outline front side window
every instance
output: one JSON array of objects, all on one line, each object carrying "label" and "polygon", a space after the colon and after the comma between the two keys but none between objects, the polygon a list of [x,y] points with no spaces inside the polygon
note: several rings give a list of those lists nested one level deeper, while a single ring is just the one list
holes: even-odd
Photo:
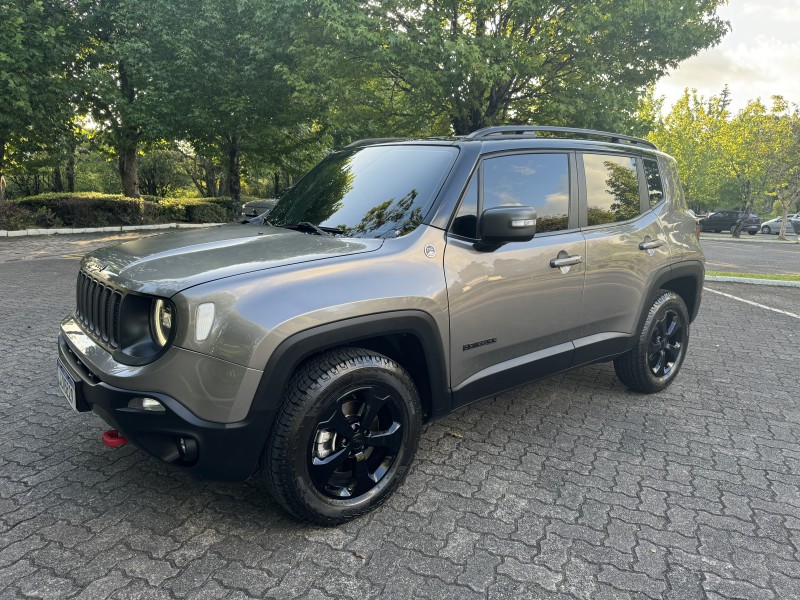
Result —
[{"label": "front side window", "polygon": [[569,198],[569,159],[567,154],[540,154],[536,153],[504,156],[485,160],[483,164],[482,178],[483,186],[483,203],[482,210],[503,206],[530,206],[536,209],[537,217],[536,233],[564,230],[568,228]]},{"label": "front side window", "polygon": [[400,146],[373,146],[335,153],[326,158],[306,175],[280,200],[269,214],[270,223],[277,226],[292,227],[303,222],[334,230],[336,234],[351,237],[394,237],[408,233],[417,227],[422,221],[458,154],[457,148],[446,146],[404,145]]},{"label": "front side window", "polygon": [[637,166],[637,158],[621,156],[593,154],[584,154],[583,159],[586,182],[586,190],[588,210],[588,226],[624,221],[637,217],[640,213],[640,196]]}]

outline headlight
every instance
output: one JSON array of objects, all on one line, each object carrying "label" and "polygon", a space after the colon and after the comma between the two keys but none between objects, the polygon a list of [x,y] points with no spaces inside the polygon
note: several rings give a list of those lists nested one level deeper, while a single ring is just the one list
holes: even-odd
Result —
[{"label": "headlight", "polygon": [[162,299],[158,299],[154,302],[151,321],[154,341],[160,348],[166,345],[170,337],[174,322],[172,306]]}]

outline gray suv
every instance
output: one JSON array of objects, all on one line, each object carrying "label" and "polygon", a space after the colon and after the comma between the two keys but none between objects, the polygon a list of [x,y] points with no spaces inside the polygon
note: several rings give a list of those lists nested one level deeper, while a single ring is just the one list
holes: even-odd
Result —
[{"label": "gray suv", "polygon": [[362,140],[328,156],[289,191],[266,216],[243,223],[149,237],[92,252],[83,259],[77,281],[77,309],[60,324],[58,382],[75,410],[94,412],[143,450],[200,478],[243,481],[261,468],[272,496],[294,516],[320,525],[341,523],[380,505],[402,481],[414,457],[423,425],[457,408],[551,374],[592,363],[612,361],[622,383],[639,392],[656,393],[672,383],[686,357],[691,324],[700,306],[705,267],[693,217],[687,207],[673,160],[642,139],[588,130],[497,126],[452,139]]}]

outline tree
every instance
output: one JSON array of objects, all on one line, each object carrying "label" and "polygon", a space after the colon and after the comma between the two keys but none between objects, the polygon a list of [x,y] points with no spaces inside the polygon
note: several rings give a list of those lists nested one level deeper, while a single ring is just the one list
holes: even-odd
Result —
[{"label": "tree", "polygon": [[513,2],[488,2],[484,0],[411,0],[347,1],[320,0],[330,46],[346,72],[353,64],[369,69],[370,78],[355,91],[381,107],[386,98],[400,98],[415,114],[430,115],[433,125],[443,116],[455,134],[465,134],[482,127],[508,122],[540,122],[614,129],[628,129],[639,97],[646,87],[684,59],[720,41],[728,26],[714,14],[721,0],[616,3],[605,0],[543,2],[539,0],[517,0]]},{"label": "tree", "polygon": [[[217,154],[223,157],[226,165],[226,182],[234,214],[240,210],[242,156],[250,152],[257,154],[269,148],[272,135],[306,117],[298,108],[282,70],[291,63],[290,48],[294,25],[300,18],[301,2],[262,2],[255,0],[175,0],[171,2],[140,2],[138,18],[146,35],[144,54],[152,72],[150,102],[164,136],[188,140],[202,156]],[[210,190],[209,179],[201,185]]]},{"label": "tree", "polygon": [[40,146],[58,139],[73,115],[69,102],[72,82],[69,66],[74,54],[76,42],[71,10],[67,3],[54,0],[0,0],[0,21],[3,25],[3,33],[0,37],[0,150],[0,202],[5,198],[5,170],[12,145],[27,144],[28,148],[34,143]]},{"label": "tree", "polygon": [[769,190],[766,195],[777,204],[782,216],[779,239],[785,239],[788,215],[793,205],[800,209],[800,112],[797,107],[790,111],[788,104],[781,97],[774,97],[773,122],[769,134],[770,138],[769,143],[774,150],[765,156],[765,167]]},{"label": "tree", "polygon": [[[751,101],[735,115],[729,111],[730,95],[726,88],[722,93],[707,100],[688,90],[662,121],[657,122],[649,138],[663,150],[676,158],[688,198],[696,210],[707,209],[734,208],[741,211],[745,217],[758,207],[765,207],[768,201],[780,203],[785,217],[793,200],[798,197],[798,160],[800,153],[798,114],[790,111],[785,99],[773,96],[773,104],[769,109],[759,100]],[[734,236],[739,236],[743,223],[741,219],[734,231]]]},{"label": "tree", "polygon": [[729,115],[720,97],[713,97],[707,101],[698,95],[696,90],[687,90],[663,119],[656,117],[653,123],[654,129],[648,136],[660,149],[677,159],[682,182],[691,207],[698,212],[717,210],[724,207],[730,207],[729,201],[722,193],[723,186],[735,187],[726,170],[720,156],[717,152],[712,138],[722,130]]}]

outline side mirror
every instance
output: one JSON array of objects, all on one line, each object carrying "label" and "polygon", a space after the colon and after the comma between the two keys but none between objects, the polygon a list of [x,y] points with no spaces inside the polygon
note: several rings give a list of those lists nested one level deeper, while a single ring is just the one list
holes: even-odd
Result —
[{"label": "side mirror", "polygon": [[487,209],[483,212],[479,223],[480,241],[476,243],[475,248],[481,250],[495,249],[505,243],[518,242],[530,241],[535,235],[537,218],[535,208],[527,206],[506,206]]}]

